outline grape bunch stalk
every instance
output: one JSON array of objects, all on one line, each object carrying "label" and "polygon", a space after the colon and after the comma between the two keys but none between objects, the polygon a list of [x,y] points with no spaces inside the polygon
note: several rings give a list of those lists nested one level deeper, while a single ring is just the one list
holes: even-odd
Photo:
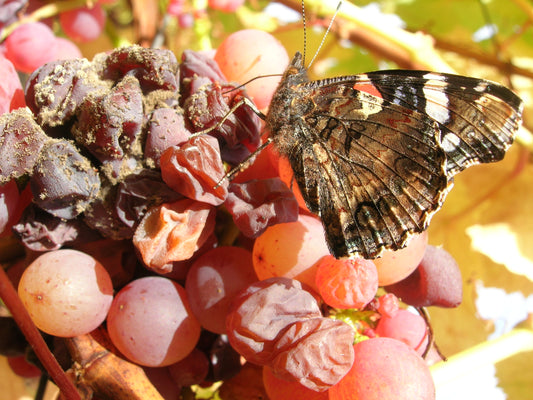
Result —
[{"label": "grape bunch stalk", "polygon": [[[244,55],[257,59],[253,51],[273,51],[267,60],[277,60],[282,71],[288,60],[286,52],[272,36],[260,31],[242,31],[227,39],[213,58],[203,53],[185,50],[179,62],[170,50],[125,46],[87,59],[76,58],[47,62],[29,75],[22,102],[0,116],[0,183],[6,206],[0,221],[3,235],[13,234],[28,253],[9,271],[24,305],[36,326],[50,337],[63,338],[76,364],[85,365],[85,346],[101,348],[109,359],[108,368],[125,368],[124,359],[148,377],[164,371],[172,392],[191,390],[190,386],[225,381],[218,393],[231,392],[229,382],[241,373],[253,371],[270,400],[292,397],[296,399],[434,399],[435,391],[426,360],[422,358],[431,348],[430,329],[423,318],[400,307],[398,298],[415,306],[458,306],[461,296],[461,278],[454,260],[443,250],[427,245],[427,235],[416,237],[408,247],[377,262],[359,259],[337,260],[329,255],[321,221],[306,211],[286,162],[268,148],[256,155],[253,164],[230,182],[225,174],[252,155],[265,139],[259,117],[241,99],[248,98],[266,107],[276,85],[263,82],[248,91],[232,81],[239,64],[249,66],[249,59],[239,60]],[[92,389],[100,398],[120,398],[110,385],[104,385],[84,371]],[[377,287],[386,285],[387,295]]]}]

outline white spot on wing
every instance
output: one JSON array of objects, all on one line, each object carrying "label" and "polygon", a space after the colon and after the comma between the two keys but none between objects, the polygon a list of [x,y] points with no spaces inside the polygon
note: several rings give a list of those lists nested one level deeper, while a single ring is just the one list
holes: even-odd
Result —
[{"label": "white spot on wing", "polygon": [[438,88],[444,89],[447,83],[441,80],[440,76],[430,73],[423,75],[423,77],[429,81],[424,85],[423,92],[426,99],[426,103],[425,112],[432,118],[443,125],[449,120],[448,99],[447,95],[444,90],[440,91]]},{"label": "white spot on wing", "polygon": [[455,150],[460,144],[461,140],[458,136],[450,132],[444,135],[441,145],[445,152],[451,152]]}]

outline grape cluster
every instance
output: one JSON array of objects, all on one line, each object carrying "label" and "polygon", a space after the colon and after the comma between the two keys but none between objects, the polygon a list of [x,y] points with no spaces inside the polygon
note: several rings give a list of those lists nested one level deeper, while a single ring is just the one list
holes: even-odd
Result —
[{"label": "grape cluster", "polygon": [[[26,106],[0,115],[0,192],[7,200],[0,204],[0,232],[7,235],[11,229],[28,249],[38,252],[20,262],[23,272],[18,292],[38,328],[52,335],[66,337],[85,335],[105,321],[110,339],[121,355],[155,374],[154,367],[165,367],[177,387],[229,379],[242,368],[242,360],[262,367],[263,386],[271,400],[287,398],[302,399],[433,399],[434,387],[422,356],[430,343],[426,320],[400,307],[399,299],[414,306],[457,306],[461,296],[460,275],[452,257],[427,244],[427,236],[421,235],[392,260],[387,256],[379,263],[360,259],[337,260],[329,255],[321,221],[307,212],[294,194],[298,192],[285,163],[267,149],[258,155],[250,168],[230,183],[225,173],[251,155],[261,142],[259,117],[242,101],[247,95],[243,88],[227,81],[216,61],[204,54],[185,50],[179,63],[171,51],[130,46],[97,55],[90,61],[82,58],[49,62],[30,74],[25,91]],[[255,94],[267,102],[272,93],[261,89]],[[214,59],[224,60],[223,44]],[[378,295],[378,285],[390,293]],[[375,389],[387,385],[389,393]],[[448,283],[439,285],[445,274]],[[88,297],[91,303],[78,304]]]}]

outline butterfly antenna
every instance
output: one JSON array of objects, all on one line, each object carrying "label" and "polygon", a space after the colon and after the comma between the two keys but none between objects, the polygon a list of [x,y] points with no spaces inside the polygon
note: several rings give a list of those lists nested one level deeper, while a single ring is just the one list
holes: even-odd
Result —
[{"label": "butterfly antenna", "polygon": [[301,0],[302,13],[303,33],[303,64],[305,67],[306,48],[307,42],[306,23],[305,6],[304,4],[305,0]]},{"label": "butterfly antenna", "polygon": [[[335,12],[331,19],[327,29],[316,52],[314,56],[307,67],[308,69],[311,66],[317,57],[321,48],[325,42],[325,40],[327,36],[338,13],[342,4],[342,0],[340,0],[336,8]],[[305,54],[304,52],[304,56],[305,58]],[[304,32],[305,34],[305,29]],[[304,48],[305,50],[305,45]]]}]

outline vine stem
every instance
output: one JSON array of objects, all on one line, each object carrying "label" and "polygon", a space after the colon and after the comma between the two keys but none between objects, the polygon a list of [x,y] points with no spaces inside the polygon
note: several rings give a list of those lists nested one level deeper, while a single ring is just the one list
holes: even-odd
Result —
[{"label": "vine stem", "polygon": [[522,352],[533,351],[533,330],[524,328],[516,328],[510,332],[501,336],[496,339],[484,342],[448,358],[446,361],[442,361],[430,367],[436,388],[450,384],[457,379],[465,376],[481,367],[498,362]]},{"label": "vine stem", "polygon": [[82,400],[73,382],[67,376],[50,351],[44,340],[21,301],[5,271],[4,268],[0,267],[0,297],[3,301],[11,313],[15,321],[31,346],[44,367],[50,376],[61,391],[65,398],[71,400]]}]

